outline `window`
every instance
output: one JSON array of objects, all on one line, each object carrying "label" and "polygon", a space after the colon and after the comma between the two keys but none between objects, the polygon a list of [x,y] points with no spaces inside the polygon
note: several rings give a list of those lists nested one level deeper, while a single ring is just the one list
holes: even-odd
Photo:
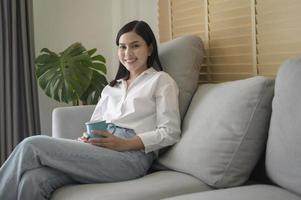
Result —
[{"label": "window", "polygon": [[159,0],[159,27],[160,41],[163,42],[184,35],[192,34],[201,37],[204,43],[206,51],[206,58],[200,74],[200,83],[211,82],[221,82],[246,78],[257,75],[261,75],[274,77],[279,67],[284,60],[290,57],[301,55],[301,36],[301,26],[297,25],[301,18],[301,1],[299,0],[235,0]]}]

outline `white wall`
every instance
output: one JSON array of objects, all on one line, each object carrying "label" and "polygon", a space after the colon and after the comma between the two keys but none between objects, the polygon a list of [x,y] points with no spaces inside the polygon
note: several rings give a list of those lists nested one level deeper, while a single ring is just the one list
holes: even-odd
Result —
[{"label": "white wall", "polygon": [[[56,52],[60,52],[73,43],[77,41],[81,42],[87,49],[96,47],[99,53],[105,56],[107,60],[108,76],[108,80],[112,79],[117,71],[118,61],[116,55],[115,36],[120,27],[133,19],[144,20],[149,23],[157,36],[158,34],[157,0],[94,0],[33,0],[34,10],[34,21],[35,43],[36,55],[38,55],[40,50],[45,47]],[[52,111],[55,107],[66,106],[66,104],[56,102],[48,97],[39,88],[39,97],[41,124],[43,134],[51,135],[51,115]]]}]

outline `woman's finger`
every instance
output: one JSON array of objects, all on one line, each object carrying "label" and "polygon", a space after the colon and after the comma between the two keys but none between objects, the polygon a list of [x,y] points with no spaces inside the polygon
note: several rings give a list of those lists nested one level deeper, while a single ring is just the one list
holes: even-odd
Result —
[{"label": "woman's finger", "polygon": [[86,143],[88,140],[86,137],[82,136],[80,137],[79,138],[78,136],[77,141],[84,142]]},{"label": "woman's finger", "polygon": [[113,136],[113,134],[107,131],[97,130],[92,130],[92,133],[96,135],[98,135],[104,137],[108,137]]}]

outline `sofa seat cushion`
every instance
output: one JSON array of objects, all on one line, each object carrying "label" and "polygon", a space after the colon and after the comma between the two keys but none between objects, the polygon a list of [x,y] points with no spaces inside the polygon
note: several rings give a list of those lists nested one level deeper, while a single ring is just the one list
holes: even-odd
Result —
[{"label": "sofa seat cushion", "polygon": [[218,190],[202,192],[192,194],[182,195],[177,197],[167,198],[163,200],[301,200],[301,197],[300,197],[295,194],[281,188],[275,186],[267,185],[251,185],[249,186],[245,186],[226,189],[222,189]]},{"label": "sofa seat cushion", "polygon": [[52,200],[97,200],[101,199],[110,200],[154,200],[184,194],[203,191],[211,190],[212,188],[193,177],[189,175],[177,172],[171,171],[158,171],[141,178],[128,181],[112,183],[86,184],[78,185],[66,186],[55,191],[51,199]]},{"label": "sofa seat cushion", "polygon": [[280,68],[276,78],[275,89],[275,94],[272,105],[273,113],[272,113],[266,152],[266,165],[267,173],[270,179],[277,184],[285,188],[295,192],[301,195],[301,130],[300,126],[301,118],[301,58],[291,59],[286,61]]},{"label": "sofa seat cushion", "polygon": [[217,84],[206,84],[199,87],[194,96],[184,120],[182,128],[182,139],[168,151],[159,158],[159,161],[162,165],[174,170],[190,174],[198,178],[207,184],[217,188],[229,187],[243,184],[248,178],[260,156],[263,151],[267,136],[271,111],[271,103],[273,95],[273,91],[274,81],[264,77],[255,77],[247,79]]}]

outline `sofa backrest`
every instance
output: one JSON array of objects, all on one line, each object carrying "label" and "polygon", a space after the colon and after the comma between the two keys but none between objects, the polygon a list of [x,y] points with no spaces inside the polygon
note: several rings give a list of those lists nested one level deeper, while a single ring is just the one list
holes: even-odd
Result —
[{"label": "sofa backrest", "polygon": [[300,195],[301,195],[301,58],[296,59],[291,59],[285,62],[281,67],[276,78],[275,89],[275,93],[272,105],[272,113],[266,152],[266,167],[267,173],[270,179],[277,184]]},{"label": "sofa backrest", "polygon": [[198,85],[199,76],[200,72],[200,68],[203,61],[203,57],[204,53],[202,40],[196,36],[182,36],[170,41],[165,42],[158,45],[159,56],[163,69],[177,82],[179,89],[179,99],[181,119],[183,119],[189,105],[192,97]]}]

